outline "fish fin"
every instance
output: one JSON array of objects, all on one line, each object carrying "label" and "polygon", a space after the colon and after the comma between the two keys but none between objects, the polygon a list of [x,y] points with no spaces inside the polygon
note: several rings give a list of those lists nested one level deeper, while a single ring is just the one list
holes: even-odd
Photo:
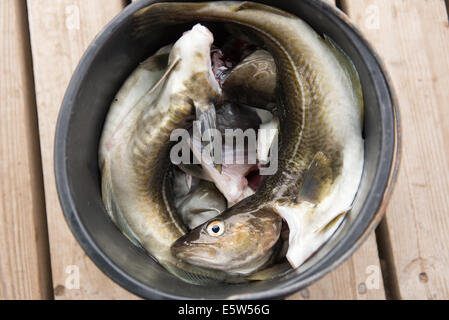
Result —
[{"label": "fish fin", "polygon": [[297,20],[297,16],[294,15],[279,9],[275,8],[271,6],[263,5],[258,3],[252,2],[241,2],[243,3],[239,3],[234,6],[230,7],[231,12],[236,12],[244,10],[250,9],[268,12],[268,13],[272,13],[285,17],[292,18],[296,18]]},{"label": "fish fin", "polygon": [[274,111],[276,107],[276,104],[272,103],[267,104],[269,105],[263,106],[253,106],[239,102],[237,103],[236,103],[239,107],[255,112],[259,118],[262,124],[270,121],[274,118],[273,114],[275,113]]},{"label": "fish fin", "polygon": [[171,263],[160,261],[160,264],[168,270],[169,272],[185,281],[186,282],[196,285],[207,285],[215,283],[218,281],[204,276],[200,274],[192,273],[185,271]]},{"label": "fish fin", "polygon": [[279,277],[284,275],[288,272],[292,270],[292,269],[289,262],[287,261],[283,261],[285,262],[278,263],[270,267],[264,269],[248,276],[244,279],[251,281],[260,281],[272,279],[276,277]]},{"label": "fish fin", "polygon": [[325,43],[337,59],[340,64],[343,68],[345,72],[348,76],[354,89],[358,103],[360,107],[360,122],[364,117],[364,108],[363,93],[361,84],[357,70],[352,61],[346,53],[339,47],[337,43],[332,40],[328,35],[324,34],[323,36],[324,38],[323,42]]},{"label": "fish fin", "polygon": [[315,229],[315,233],[325,233],[334,227],[351,209],[348,209],[338,214],[322,227],[321,227],[316,230]]},{"label": "fish fin", "polygon": [[193,266],[179,261],[177,266],[173,262],[164,261],[158,261],[164,267],[171,273],[186,282],[196,285],[213,285],[221,282],[234,283],[240,283],[248,281],[242,277],[238,276],[233,276],[223,272],[215,272],[212,270],[202,268]]},{"label": "fish fin", "polygon": [[[216,132],[219,132],[217,128],[217,122],[215,105],[212,102],[206,105],[202,104],[195,104],[196,116],[197,121],[199,121],[200,126],[200,130],[201,136],[206,135],[206,140],[210,142],[213,145],[215,137],[211,136]],[[221,163],[217,163],[213,163],[215,169],[221,174],[222,172],[222,167]],[[201,144],[205,147],[204,143]],[[216,149],[213,150],[216,151]]]},{"label": "fish fin", "polygon": [[208,130],[212,130],[217,129],[216,120],[216,112],[214,104],[210,103],[211,104],[200,104],[194,103],[195,105],[196,113],[196,117],[199,122],[200,120],[201,128],[201,133],[202,133]]},{"label": "fish fin", "polygon": [[152,56],[140,64],[141,67],[149,71],[161,70],[167,67],[168,63],[169,55],[169,53],[164,53],[166,54],[161,54]]},{"label": "fish fin", "polygon": [[332,184],[333,180],[333,174],[329,158],[321,151],[316,153],[309,166],[304,176],[302,186],[299,194],[296,200],[297,203],[305,201],[316,205],[328,194]]},{"label": "fish fin", "polygon": [[204,171],[200,165],[196,164],[187,164],[179,163],[178,168],[186,174],[190,175],[197,178],[211,182],[214,182],[212,178]]},{"label": "fish fin", "polygon": [[311,206],[306,201],[294,207],[290,206],[277,207],[277,211],[287,223],[289,227],[289,246],[286,254],[286,258],[294,269],[299,267],[306,261],[326,243],[340,226],[342,222],[349,210],[343,209],[338,209],[334,214],[326,210],[324,212],[319,208]]},{"label": "fish fin", "polygon": [[181,60],[181,58],[178,58],[170,64],[167,68],[167,69],[160,79],[156,83],[146,94],[150,94],[154,92],[157,88],[163,84],[170,74],[178,64]]},{"label": "fish fin", "polygon": [[169,44],[161,48],[154,54],[141,63],[139,67],[149,71],[161,71],[167,68],[167,67],[169,63],[169,56],[171,51],[173,47],[173,44]]}]

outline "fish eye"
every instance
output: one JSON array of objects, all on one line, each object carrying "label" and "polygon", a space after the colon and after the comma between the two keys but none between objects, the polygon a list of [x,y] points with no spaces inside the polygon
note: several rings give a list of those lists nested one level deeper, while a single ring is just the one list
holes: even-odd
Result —
[{"label": "fish eye", "polygon": [[209,235],[215,237],[217,237],[223,234],[225,229],[225,227],[223,221],[219,221],[217,220],[208,224],[207,229],[206,229]]}]

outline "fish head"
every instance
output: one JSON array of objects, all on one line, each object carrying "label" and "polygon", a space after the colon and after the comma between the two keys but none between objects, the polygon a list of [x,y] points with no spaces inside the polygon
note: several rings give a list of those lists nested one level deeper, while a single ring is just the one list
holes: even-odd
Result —
[{"label": "fish head", "polygon": [[172,245],[171,249],[174,256],[183,261],[196,266],[223,271],[233,274],[249,274],[258,270],[268,262],[272,257],[279,238],[282,225],[282,219],[270,209],[264,208],[253,211],[242,210],[241,206],[232,207],[219,216],[212,219],[194,229],[189,233],[180,238]]},{"label": "fish head", "polygon": [[163,98],[159,99],[162,103],[167,105],[171,103],[178,104],[179,99],[184,102],[189,102],[180,104],[189,108],[193,106],[195,110],[197,119],[202,125],[203,132],[209,130],[216,130],[215,104],[221,100],[222,90],[213,73],[211,59],[211,46],[214,40],[213,34],[204,26],[200,24],[196,24],[192,29],[184,33],[182,37],[175,43],[170,53],[169,60],[169,66],[170,74],[166,83]]},{"label": "fish head", "polygon": [[212,32],[207,28],[200,24],[196,24],[193,28],[183,33],[182,37],[176,42],[170,54],[170,60],[173,61],[179,58],[187,58],[198,57],[204,55],[204,53],[208,53],[210,56],[210,49],[214,39]]},{"label": "fish head", "polygon": [[[169,87],[178,92],[182,92],[193,100],[200,99],[206,100],[211,99],[213,96],[221,94],[221,89],[212,72],[211,59],[210,52],[214,37],[211,31],[206,27],[200,24],[196,24],[191,30],[184,32],[183,36],[174,44],[169,56],[169,65],[177,64],[171,77]],[[198,87],[206,87],[206,89],[198,90]]]}]

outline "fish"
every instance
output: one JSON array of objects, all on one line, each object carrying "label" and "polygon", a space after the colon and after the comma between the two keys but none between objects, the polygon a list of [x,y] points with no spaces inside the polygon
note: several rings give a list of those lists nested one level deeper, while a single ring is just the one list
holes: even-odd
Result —
[{"label": "fish", "polygon": [[[235,164],[224,161],[220,164],[221,170],[218,170],[213,161],[208,155],[203,153],[202,145],[195,134],[190,129],[189,145],[194,156],[201,165],[193,163],[181,163],[177,166],[186,173],[194,177],[204,180],[214,182],[219,191],[225,196],[229,206],[254,193],[248,185],[246,177],[249,173],[258,170],[257,159],[257,150],[254,148],[249,148],[249,144],[241,145],[235,144],[233,139],[228,139],[222,142],[222,159],[231,158],[235,160]],[[217,116],[216,121],[217,129],[221,134],[221,138],[225,136],[226,130],[233,130],[238,129],[243,131],[249,129],[256,131],[261,124],[261,120],[267,114],[263,114],[261,119],[260,110],[269,113],[268,111],[244,106],[224,101],[216,112]],[[252,158],[254,161],[247,161]],[[203,161],[207,159],[210,161]]]},{"label": "fish", "polygon": [[240,278],[221,272],[190,265],[172,255],[171,246],[177,239],[186,233],[187,229],[176,213],[172,204],[168,199],[168,176],[170,164],[169,154],[171,133],[174,129],[187,127],[199,108],[203,113],[221,97],[221,90],[211,70],[210,51],[214,38],[212,33],[204,26],[198,24],[182,35],[175,44],[162,49],[137,68],[117,94],[106,119],[99,147],[99,165],[102,177],[102,195],[106,210],[122,232],[135,244],[143,248],[166,269],[185,281],[196,284],[203,284],[215,281],[240,282]]},{"label": "fish", "polygon": [[364,142],[362,137],[363,99],[361,87],[355,67],[345,54],[334,44],[319,35],[305,22],[294,15],[273,7],[251,2],[233,2],[221,1],[204,3],[157,3],[142,9],[134,14],[135,36],[140,37],[168,24],[207,22],[219,22],[231,25],[258,43],[272,55],[276,64],[277,74],[278,106],[275,114],[279,121],[279,135],[278,170],[263,180],[256,193],[242,200],[226,210],[219,216],[199,226],[177,240],[172,246],[172,253],[181,260],[196,266],[248,276],[264,267],[279,240],[282,218],[286,221],[290,229],[289,246],[286,257],[293,268],[297,268],[329,239],[350,211],[362,176],[364,159]]},{"label": "fish", "polygon": [[[278,247],[282,225],[282,220],[268,208],[259,208],[249,211],[245,199],[241,201],[215,218],[205,224],[194,229],[185,236],[177,240],[172,246],[172,251],[174,255],[182,260],[194,265],[204,266],[210,269],[223,271],[230,274],[244,277],[252,274],[256,271],[262,270],[272,263]],[[190,246],[189,250],[185,249]]]},{"label": "fish", "polygon": [[276,66],[274,59],[268,51],[259,49],[252,53],[241,62],[228,74],[223,82],[223,86],[224,100],[232,101],[249,106],[272,110],[276,102],[276,96],[275,92],[277,87]]},{"label": "fish", "polygon": [[213,183],[205,180],[201,180],[184,173],[180,170],[173,167],[172,172],[173,177],[171,177],[173,194],[173,202],[177,213],[189,230],[193,229],[199,225],[215,217],[224,211],[227,207],[227,203],[225,198],[218,190]]}]

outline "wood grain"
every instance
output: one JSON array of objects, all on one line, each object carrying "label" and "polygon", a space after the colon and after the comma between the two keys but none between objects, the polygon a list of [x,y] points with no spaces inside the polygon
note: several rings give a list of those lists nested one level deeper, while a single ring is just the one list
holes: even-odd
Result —
[{"label": "wood grain", "polygon": [[[98,0],[94,1],[74,0],[38,0],[28,0],[28,7],[35,79],[43,167],[49,232],[52,271],[55,299],[129,299],[135,297],[117,285],[100,271],[86,255],[75,240],[64,219],[58,200],[53,169],[53,144],[56,122],[61,102],[70,78],[82,54],[96,34],[123,8],[125,3],[119,0]],[[73,277],[79,269],[80,285],[78,290]]]},{"label": "wood grain", "polygon": [[25,1],[3,0],[0,4],[0,131],[0,175],[2,179],[0,187],[0,299],[48,299],[52,298],[47,234],[40,155],[38,144],[38,133],[29,40],[27,26]]},{"label": "wood grain", "polygon": [[382,57],[391,76],[397,95],[401,112],[403,149],[401,170],[393,197],[387,213],[387,224],[392,255],[390,263],[397,279],[399,298],[406,299],[449,299],[449,234],[449,109],[447,105],[449,98],[449,27],[444,0],[390,0],[348,1],[343,4],[350,16],[363,31]]},{"label": "wood grain", "polygon": [[288,299],[321,300],[348,300],[352,299],[363,300],[378,300],[385,299],[385,294],[374,233],[367,240],[352,257],[335,270],[325,276],[309,287],[289,297]]}]

